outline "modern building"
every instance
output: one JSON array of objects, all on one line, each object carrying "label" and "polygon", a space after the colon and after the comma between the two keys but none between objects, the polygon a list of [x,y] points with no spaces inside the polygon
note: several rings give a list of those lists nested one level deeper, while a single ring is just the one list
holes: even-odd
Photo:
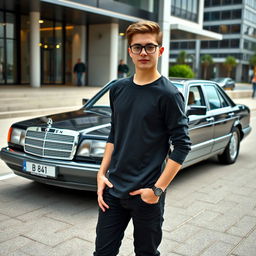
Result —
[{"label": "modern building", "polygon": [[[190,55],[194,55],[199,51],[201,56],[205,54],[209,54],[213,57],[214,65],[212,65],[207,75],[207,78],[218,77],[223,77],[227,76],[227,71],[223,63],[224,63],[227,56],[235,56],[238,65],[233,70],[231,76],[237,81],[250,81],[251,72],[249,62],[250,57],[255,54],[256,48],[256,0],[205,0],[204,18],[203,29],[222,34],[223,36],[223,40],[207,40],[199,42],[193,41],[181,41],[171,44],[171,48],[175,49],[174,53],[177,55],[180,50],[185,50]],[[198,48],[194,47],[197,43]],[[174,56],[173,54],[172,61],[174,61]]]},{"label": "modern building", "polygon": [[[164,45],[166,52],[169,52],[170,40],[179,40],[183,38],[213,40],[221,39],[220,34],[202,29],[204,0],[71,0],[0,0],[0,85],[17,84],[29,84],[33,87],[50,84],[74,84],[73,67],[79,57],[87,66],[86,85],[100,86],[117,77],[118,60],[123,59],[132,66],[127,55],[127,42],[124,36],[125,28],[133,22],[144,19],[159,22],[164,33]],[[161,73],[168,76],[169,60],[169,54],[165,54],[161,57],[160,64]]]}]

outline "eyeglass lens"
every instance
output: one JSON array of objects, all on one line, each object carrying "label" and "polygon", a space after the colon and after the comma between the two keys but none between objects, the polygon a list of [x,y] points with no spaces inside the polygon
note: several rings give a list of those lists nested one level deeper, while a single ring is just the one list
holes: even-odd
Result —
[{"label": "eyeglass lens", "polygon": [[146,53],[150,54],[155,52],[156,51],[156,47],[159,45],[150,44],[146,44],[148,45],[143,46],[139,44],[135,45],[130,46],[131,49],[134,54],[140,54],[143,48],[145,49]]}]

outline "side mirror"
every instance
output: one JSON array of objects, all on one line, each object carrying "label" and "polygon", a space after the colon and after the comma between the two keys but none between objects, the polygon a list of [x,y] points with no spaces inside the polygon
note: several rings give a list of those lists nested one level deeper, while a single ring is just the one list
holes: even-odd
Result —
[{"label": "side mirror", "polygon": [[83,98],[82,101],[82,105],[85,105],[88,101],[90,99]]},{"label": "side mirror", "polygon": [[207,109],[207,107],[205,106],[189,106],[186,113],[188,115],[186,116],[193,115],[206,115]]}]

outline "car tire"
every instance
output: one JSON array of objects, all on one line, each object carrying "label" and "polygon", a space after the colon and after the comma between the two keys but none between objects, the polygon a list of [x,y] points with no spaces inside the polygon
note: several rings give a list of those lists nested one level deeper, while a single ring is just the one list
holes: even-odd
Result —
[{"label": "car tire", "polygon": [[232,134],[229,142],[224,151],[221,155],[218,155],[218,160],[223,164],[233,164],[236,160],[238,156],[240,147],[240,132],[238,128],[236,127],[234,127],[232,131]]}]

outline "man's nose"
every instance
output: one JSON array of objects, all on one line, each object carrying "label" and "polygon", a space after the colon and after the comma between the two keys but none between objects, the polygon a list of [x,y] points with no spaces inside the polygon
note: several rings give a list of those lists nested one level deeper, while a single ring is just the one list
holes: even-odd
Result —
[{"label": "man's nose", "polygon": [[142,48],[140,55],[147,55],[147,53],[145,49],[146,48]]}]

